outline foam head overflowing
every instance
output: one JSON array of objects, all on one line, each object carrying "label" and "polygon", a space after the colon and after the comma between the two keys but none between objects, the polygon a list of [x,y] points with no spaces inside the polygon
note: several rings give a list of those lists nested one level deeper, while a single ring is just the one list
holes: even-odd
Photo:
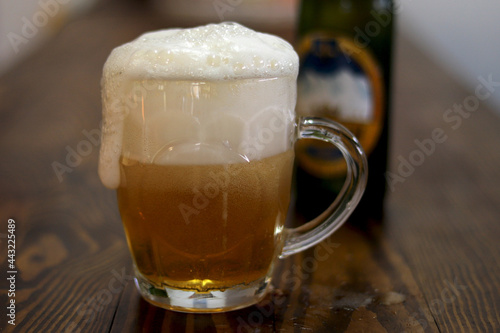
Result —
[{"label": "foam head overflowing", "polygon": [[113,50],[104,67],[102,86],[103,108],[103,126],[99,168],[99,174],[104,185],[110,188],[117,188],[120,183],[120,159],[145,163],[166,164],[209,164],[242,163],[275,155],[292,148],[293,137],[294,110],[296,99],[296,80],[298,69],[298,57],[290,44],[275,36],[256,32],[234,23],[221,23],[190,29],[174,29],[147,33],[133,41]]}]

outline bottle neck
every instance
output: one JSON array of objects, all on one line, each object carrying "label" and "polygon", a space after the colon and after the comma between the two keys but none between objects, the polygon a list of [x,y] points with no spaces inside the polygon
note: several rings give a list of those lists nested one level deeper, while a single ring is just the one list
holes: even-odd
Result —
[{"label": "bottle neck", "polygon": [[320,31],[341,33],[347,36],[353,36],[357,33],[355,28],[364,29],[368,22],[374,21],[373,25],[379,23],[378,19],[384,18],[383,22],[382,31],[392,30],[393,11],[393,0],[302,0],[301,3],[297,34],[299,38],[307,34]]}]

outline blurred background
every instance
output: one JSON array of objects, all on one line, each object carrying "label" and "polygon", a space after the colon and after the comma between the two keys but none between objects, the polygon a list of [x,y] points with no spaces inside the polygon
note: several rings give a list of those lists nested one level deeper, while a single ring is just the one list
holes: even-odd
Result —
[{"label": "blurred background", "polygon": [[[398,9],[397,31],[409,39],[425,53],[449,71],[469,90],[473,91],[478,84],[477,77],[492,75],[494,81],[500,81],[500,67],[497,62],[500,57],[500,43],[496,42],[500,27],[498,16],[500,12],[500,1],[476,0],[477,1],[431,0],[400,0],[395,2]],[[1,0],[0,7],[0,75],[21,62],[69,22],[105,0]],[[177,21],[181,25],[234,20],[264,30],[276,30],[276,27],[294,25],[299,1],[293,0],[127,0],[154,7],[157,13],[168,18],[170,23]],[[485,102],[500,114],[500,90]]]},{"label": "blurred background", "polygon": [[[131,313],[126,294],[114,295],[112,306],[99,306],[100,310],[83,316],[95,305],[88,300],[108,290],[113,271],[132,270],[114,192],[104,188],[97,176],[101,113],[100,86],[103,65],[111,50],[146,31],[173,26],[192,26],[204,23],[235,20],[258,30],[275,33],[295,43],[299,0],[0,0],[0,173],[0,220],[5,221],[12,216],[18,221],[19,257],[19,320],[27,318],[16,327],[16,331],[59,331],[64,327],[82,328],[82,332],[94,332],[114,330],[121,332],[121,318],[157,320],[159,312]],[[382,235],[371,237],[355,233],[332,259],[345,261],[344,276],[353,281],[341,286],[345,291],[364,298],[382,281],[392,280],[407,293],[417,293],[404,312],[398,310],[400,332],[408,323],[408,315],[421,324],[421,314],[438,309],[426,326],[435,323],[443,328],[433,331],[485,331],[496,328],[493,314],[498,300],[498,254],[500,191],[499,165],[500,67],[500,0],[397,0],[393,93],[394,97],[389,170],[395,177],[387,180],[390,190]],[[346,314],[331,307],[334,300],[322,295],[326,278],[321,277],[310,294],[329,303],[324,308],[343,321]],[[446,280],[468,289],[452,305],[442,301]],[[288,319],[299,315],[324,321],[316,312],[319,308],[304,302],[299,308],[290,307]],[[479,79],[488,80],[490,94],[485,100],[476,98]],[[455,105],[471,111],[444,118]],[[380,318],[392,325],[392,312],[384,308]],[[0,303],[6,304],[8,293],[0,291]],[[338,0],[344,4],[361,0]],[[371,0],[380,5],[389,0]],[[301,295],[290,297],[302,303]],[[0,238],[5,238],[6,229],[2,229]],[[381,273],[374,266],[375,257]]]}]

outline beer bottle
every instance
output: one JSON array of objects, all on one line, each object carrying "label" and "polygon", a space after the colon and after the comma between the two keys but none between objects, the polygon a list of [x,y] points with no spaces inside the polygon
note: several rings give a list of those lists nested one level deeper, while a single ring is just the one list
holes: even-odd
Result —
[{"label": "beer bottle", "polygon": [[[385,191],[385,173],[387,164],[388,134],[390,114],[391,70],[391,48],[393,36],[394,9],[392,0],[303,0],[301,3],[297,34],[298,38],[296,48],[301,60],[298,82],[297,114],[326,117],[345,125],[359,140],[368,156],[369,172],[367,188],[361,202],[350,219],[350,223],[363,224],[369,219],[382,220]],[[296,147],[296,179],[297,193],[296,212],[306,219],[311,219],[321,213],[338,194],[344,182],[346,170],[346,165],[339,151],[328,144],[310,140],[301,140]]]}]

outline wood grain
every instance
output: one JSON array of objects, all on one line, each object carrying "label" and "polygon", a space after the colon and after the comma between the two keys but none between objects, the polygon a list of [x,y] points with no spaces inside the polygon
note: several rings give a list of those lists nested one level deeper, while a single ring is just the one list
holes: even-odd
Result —
[{"label": "wood grain", "polygon": [[[222,314],[202,315],[176,313],[154,307],[141,299],[132,280],[132,268],[116,204],[115,194],[101,186],[96,173],[98,147],[87,135],[100,130],[100,80],[102,65],[112,48],[132,39],[143,32],[169,26],[167,21],[137,2],[111,1],[102,2],[89,14],[71,23],[34,55],[0,78],[0,236],[6,234],[8,217],[16,220],[16,326],[7,325],[2,311],[0,331],[11,332],[402,332],[498,332],[500,328],[499,236],[500,196],[500,153],[498,149],[500,121],[483,102],[460,123],[447,121],[444,116],[448,109],[472,100],[474,93],[459,86],[457,81],[404,39],[398,38],[396,58],[391,172],[397,173],[402,158],[408,160],[419,147],[415,141],[428,142],[434,129],[441,129],[447,138],[436,146],[389,194],[383,223],[373,223],[364,231],[348,225],[314,248],[279,262],[274,279],[274,290],[257,306]],[[0,270],[7,272],[6,238],[0,237]],[[0,292],[0,307],[8,303],[7,285],[3,279]],[[279,27],[274,32],[292,41],[292,27]],[[71,168],[58,176],[54,169],[54,161]],[[79,149],[86,153],[77,158],[68,155]]]},{"label": "wood grain", "polygon": [[[500,214],[500,175],[497,170],[500,163],[500,151],[497,146],[500,139],[499,118],[489,110],[484,100],[459,124],[446,122],[445,113],[456,105],[464,105],[475,96],[475,92],[468,91],[457,85],[456,79],[447,73],[429,78],[420,73],[424,72],[431,73],[436,66],[410,45],[399,49],[397,56],[400,60],[412,59],[411,66],[400,66],[400,74],[396,77],[395,125],[393,129],[393,160],[390,170],[397,170],[400,155],[407,159],[416,148],[415,140],[423,141],[432,137],[430,132],[440,127],[448,138],[445,142],[436,145],[435,149],[404,183],[398,184],[395,191],[389,195],[387,225],[413,272],[426,297],[430,311],[442,331],[459,332],[495,332],[500,330],[499,315],[500,306],[499,279],[500,274],[498,237],[500,233],[498,221]],[[489,73],[480,73],[483,77],[487,78]]]}]

